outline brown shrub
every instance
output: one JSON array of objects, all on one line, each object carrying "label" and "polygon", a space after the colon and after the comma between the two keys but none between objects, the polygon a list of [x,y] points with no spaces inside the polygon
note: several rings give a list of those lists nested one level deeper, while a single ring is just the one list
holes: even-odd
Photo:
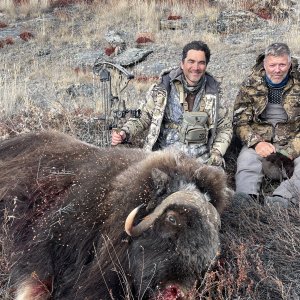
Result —
[{"label": "brown shrub", "polygon": [[139,32],[136,37],[136,41],[134,41],[138,44],[153,43],[155,39],[154,36],[155,35],[151,32]]},{"label": "brown shrub", "polygon": [[0,28],[4,28],[9,26],[5,23],[0,21]]},{"label": "brown shrub", "polygon": [[77,76],[81,75],[85,75],[90,73],[91,71],[92,73],[92,67],[88,65],[84,65],[82,66],[78,66],[74,68],[74,70]]},{"label": "brown shrub", "polygon": [[272,12],[267,8],[261,8],[259,9],[255,12],[257,15],[263,19],[267,20],[272,19]]},{"label": "brown shrub", "polygon": [[167,19],[168,20],[179,20],[183,18],[181,16],[173,15],[169,15]]},{"label": "brown shrub", "polygon": [[34,36],[31,32],[25,31],[23,32],[19,35],[22,40],[27,41],[30,39],[34,37]]},{"label": "brown shrub", "polygon": [[104,50],[105,54],[108,56],[112,55],[115,51],[116,47],[110,46],[111,47],[106,47]]},{"label": "brown shrub", "polygon": [[136,43],[141,44],[146,43],[150,43],[151,41],[151,43],[155,42],[153,40],[149,38],[144,36],[141,36],[136,39]]},{"label": "brown shrub", "polygon": [[14,41],[12,37],[6,37],[5,40],[6,45],[13,45],[14,43]]}]

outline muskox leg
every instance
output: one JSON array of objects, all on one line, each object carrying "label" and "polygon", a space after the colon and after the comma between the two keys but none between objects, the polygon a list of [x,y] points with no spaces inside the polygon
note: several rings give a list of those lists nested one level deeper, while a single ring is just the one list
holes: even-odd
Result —
[{"label": "muskox leg", "polygon": [[17,289],[16,293],[15,300],[46,300],[50,299],[50,295],[51,295],[49,290],[48,283],[46,283],[39,281],[38,281],[31,278],[27,280],[26,280],[19,284],[19,286]]}]

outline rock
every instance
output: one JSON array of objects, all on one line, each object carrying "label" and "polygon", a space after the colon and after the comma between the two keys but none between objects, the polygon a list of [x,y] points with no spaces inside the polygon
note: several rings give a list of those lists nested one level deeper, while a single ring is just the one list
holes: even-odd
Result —
[{"label": "rock", "polygon": [[48,48],[49,49],[42,49],[38,50],[37,54],[35,55],[40,56],[45,56],[50,54],[51,52],[52,51]]},{"label": "rock", "polygon": [[72,84],[71,86],[66,89],[67,94],[68,94],[72,97],[76,97],[80,96],[89,97],[94,95],[95,91],[95,87],[89,84],[76,84],[78,85]]},{"label": "rock", "polygon": [[160,20],[160,28],[161,30],[166,29],[176,30],[177,29],[183,29],[187,27],[187,22],[181,19],[174,19],[176,20],[170,19],[164,19]]},{"label": "rock", "polygon": [[125,43],[124,39],[122,37],[123,34],[119,32],[115,31],[108,31],[105,35],[105,40],[109,43],[114,46]]},{"label": "rock", "polygon": [[123,35],[121,32],[113,31],[108,31],[105,35],[105,39],[109,44],[111,48],[112,46],[115,50],[117,55],[123,52],[126,48],[126,44],[124,40]]},{"label": "rock", "polygon": [[261,18],[255,14],[251,12],[239,10],[237,11],[233,11],[222,11],[219,15],[217,19],[217,31],[220,33],[239,33],[245,31],[249,32],[250,31],[267,25],[267,21]]},{"label": "rock", "polygon": [[136,48],[131,48],[126,50],[120,54],[112,58],[111,62],[114,63],[116,63],[124,67],[126,67],[134,65],[143,60],[150,54],[154,51],[153,50]]}]

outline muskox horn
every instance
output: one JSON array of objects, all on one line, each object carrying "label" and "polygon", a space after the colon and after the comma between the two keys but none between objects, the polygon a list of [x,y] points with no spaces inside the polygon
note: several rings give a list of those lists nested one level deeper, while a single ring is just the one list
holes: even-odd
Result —
[{"label": "muskox horn", "polygon": [[202,194],[196,191],[190,191],[182,190],[174,193],[169,196],[159,205],[155,208],[153,212],[144,218],[140,223],[133,227],[133,222],[136,215],[138,211],[142,205],[135,208],[128,216],[125,222],[125,230],[128,235],[133,236],[139,236],[153,224],[155,220],[159,217],[168,206],[174,204],[191,206],[198,210],[202,216],[207,217],[207,222],[212,223],[215,228],[220,228],[220,218],[218,213],[214,206],[209,202],[205,198]]}]

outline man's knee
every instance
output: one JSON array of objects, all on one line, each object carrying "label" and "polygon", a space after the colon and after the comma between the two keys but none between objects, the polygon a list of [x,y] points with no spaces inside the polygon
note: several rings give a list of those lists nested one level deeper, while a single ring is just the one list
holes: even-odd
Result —
[{"label": "man's knee", "polygon": [[257,170],[257,172],[261,172],[261,166],[262,164],[260,156],[256,153],[254,149],[250,148],[246,148],[244,147],[240,153],[237,160],[237,170],[240,171],[247,169],[252,170]]}]

